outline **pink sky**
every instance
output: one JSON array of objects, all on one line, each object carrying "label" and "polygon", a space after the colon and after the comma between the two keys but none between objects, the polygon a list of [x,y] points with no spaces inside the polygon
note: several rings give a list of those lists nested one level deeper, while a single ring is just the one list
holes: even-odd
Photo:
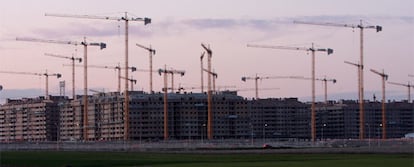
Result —
[{"label": "pink sky", "polygon": [[[153,61],[155,70],[166,65],[173,68],[187,71],[184,77],[176,77],[175,85],[181,84],[186,87],[200,86],[199,56],[203,50],[200,45],[202,42],[210,45],[213,52],[213,67],[218,74],[217,85],[235,86],[239,89],[254,88],[254,81],[242,82],[240,78],[244,76],[277,76],[296,75],[310,77],[311,56],[305,52],[297,51],[250,48],[245,47],[247,43],[255,44],[309,47],[313,41],[317,47],[334,49],[334,54],[328,56],[323,53],[316,53],[316,77],[336,78],[338,83],[329,85],[329,94],[332,99],[357,99],[357,77],[356,68],[342,62],[346,61],[359,62],[359,29],[292,24],[294,20],[358,24],[360,19],[364,20],[364,24],[383,26],[383,31],[378,33],[370,29],[365,31],[365,99],[371,99],[373,93],[380,99],[381,91],[380,77],[370,72],[369,69],[383,70],[390,75],[389,81],[405,83],[409,82],[414,83],[414,78],[407,75],[414,75],[414,2],[409,0],[391,1],[331,1],[325,0],[307,1],[303,0],[285,1],[208,1],[86,1],[26,1],[19,0],[2,2],[0,6],[0,70],[9,71],[52,72],[60,72],[64,77],[60,79],[50,78],[50,94],[58,95],[58,81],[67,80],[66,94],[70,96],[71,84],[71,68],[61,66],[70,62],[63,59],[52,58],[42,55],[48,53],[82,57],[83,49],[76,46],[15,41],[15,37],[33,37],[47,39],[81,41],[85,35],[90,42],[106,42],[108,49],[101,50],[91,47],[88,54],[89,64],[114,66],[119,63],[124,64],[124,23],[115,21],[49,17],[43,15],[49,13],[108,16],[122,16],[124,11],[130,12],[133,17],[151,17],[154,23],[145,26],[140,22],[130,22],[130,64],[141,69],[148,69],[148,53],[134,45],[137,43],[153,46],[157,51]],[[310,81],[282,80],[262,80],[259,84],[261,88],[279,88],[279,90],[260,91],[260,97],[299,97],[303,100],[308,100],[311,92]],[[7,90],[24,89],[44,89],[44,79],[36,76],[0,74],[0,83],[5,88],[0,94],[0,99],[8,98]],[[116,91],[117,87],[116,72],[112,70],[89,69],[89,87],[107,91]],[[136,72],[132,76],[139,81],[134,87],[140,90],[149,91],[148,73]],[[405,87],[387,85],[388,98],[406,98],[407,91]],[[83,71],[78,67],[76,81],[78,93],[82,95],[83,83]],[[163,85],[162,78],[154,73],[154,89],[159,92]],[[316,88],[317,100],[323,100],[323,84],[317,81]],[[246,97],[254,97],[254,91],[239,92]]]}]

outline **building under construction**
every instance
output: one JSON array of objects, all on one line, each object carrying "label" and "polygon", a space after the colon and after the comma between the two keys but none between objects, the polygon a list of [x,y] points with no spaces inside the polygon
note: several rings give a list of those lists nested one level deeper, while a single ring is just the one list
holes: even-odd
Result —
[{"label": "building under construction", "polygon": [[49,99],[42,97],[37,98],[25,98],[16,100],[12,100],[8,99],[6,104],[2,105],[0,111],[0,135],[1,141],[52,141],[58,139],[59,113],[59,108],[58,103],[64,100],[60,97],[52,97]]},{"label": "building under construction", "polygon": [[[75,100],[57,96],[9,100],[4,104],[0,106],[0,138],[1,142],[22,141],[73,141],[124,140],[124,95],[116,92],[98,93],[88,97],[88,120],[84,122],[84,111],[82,97]],[[301,102],[296,98],[246,99],[240,96],[234,91],[224,91],[213,94],[213,139],[252,139],[275,140],[311,140],[311,113],[310,104]],[[207,93],[168,93],[168,140],[179,140],[186,139],[207,140]],[[147,94],[141,91],[129,92],[129,140],[144,141],[158,141],[164,139],[164,97],[162,93]],[[359,139],[359,104],[355,101],[338,101],[340,102],[316,103],[316,140],[331,139]],[[406,134],[414,131],[414,104],[406,101],[401,102],[389,101],[387,105],[387,138],[401,138]],[[382,131],[381,103],[376,101],[372,102],[366,101],[365,106],[366,138],[380,138]],[[83,130],[87,130],[86,137]]]}]

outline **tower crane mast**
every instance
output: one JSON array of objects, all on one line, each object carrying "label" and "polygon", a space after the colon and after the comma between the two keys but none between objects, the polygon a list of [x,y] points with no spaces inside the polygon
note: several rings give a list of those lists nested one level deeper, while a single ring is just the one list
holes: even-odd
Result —
[{"label": "tower crane mast", "polygon": [[79,61],[80,64],[82,62],[82,58],[77,58],[73,56],[72,57],[60,55],[48,53],[43,54],[46,56],[61,58],[67,59],[71,60],[72,68],[72,98],[75,99],[76,99],[75,86],[75,61]]},{"label": "tower crane mast", "polygon": [[274,49],[294,50],[309,51],[313,52],[312,53],[312,95],[311,114],[311,135],[312,141],[315,141],[316,137],[316,122],[315,103],[315,52],[327,52],[328,56],[329,55],[333,53],[333,49],[329,48],[315,48],[313,43],[312,42],[312,47],[309,48],[305,47],[299,47],[279,46],[259,45],[253,45],[247,44],[247,47],[265,48]]},{"label": "tower crane mast", "polygon": [[364,25],[360,19],[360,24],[356,25],[352,24],[348,24],[328,23],[308,22],[304,21],[294,21],[295,24],[306,24],[310,25],[327,26],[342,27],[353,28],[359,28],[360,30],[360,64],[358,69],[359,77],[359,89],[360,113],[360,139],[364,139],[364,125],[365,127],[364,119],[363,114],[364,116],[364,74],[363,70],[364,66],[363,53],[363,35],[364,29],[375,29],[377,33],[378,32],[382,31],[382,26],[376,25],[377,26],[369,25]]},{"label": "tower crane mast", "polygon": [[167,94],[168,90],[167,78],[167,74],[172,74],[176,73],[177,74],[181,74],[182,77],[185,73],[185,71],[177,70],[167,70],[166,64],[165,66],[164,64],[164,69],[161,69],[161,67],[158,71],[159,75],[165,74],[164,75],[164,89],[163,87],[164,95],[164,140],[168,140],[169,136],[168,127],[168,98]]},{"label": "tower crane mast", "polygon": [[[212,100],[211,81],[211,73],[208,76],[207,101],[208,101],[207,121],[207,137],[209,140],[213,139],[213,121],[212,104]],[[206,46],[206,45],[202,43],[201,45],[202,47],[207,53],[208,54],[207,59],[208,69],[207,69],[209,72],[212,72],[211,66],[212,51],[210,48],[210,46]]]},{"label": "tower crane mast", "polygon": [[26,72],[22,72],[6,71],[0,71],[0,73],[12,74],[25,75],[30,75],[41,76],[45,76],[45,98],[48,99],[49,99],[49,94],[48,90],[49,86],[48,87],[49,76],[56,76],[57,78],[61,78],[62,75],[59,73],[46,73],[48,72],[42,73],[38,73]]},{"label": "tower crane mast", "polygon": [[[129,67],[128,60],[128,34],[129,30],[128,29],[128,25],[129,21],[143,21],[145,26],[146,25],[151,23],[151,19],[146,17],[145,18],[141,18],[137,17],[137,18],[132,17],[128,17],[128,13],[126,12],[125,11],[125,15],[121,17],[100,16],[82,15],[59,14],[50,14],[46,13],[45,16],[61,17],[72,18],[94,19],[108,20],[125,21],[125,67]],[[125,83],[125,91],[124,95],[125,99],[124,112],[124,140],[129,140],[129,103],[128,82],[126,78]],[[128,71],[129,70],[125,70],[125,76],[129,76]]]},{"label": "tower crane mast", "polygon": [[202,52],[201,56],[200,57],[201,74],[201,93],[204,93],[204,72],[203,74],[204,69],[203,64],[203,60],[205,53],[206,52]]},{"label": "tower crane mast", "polygon": [[17,41],[40,42],[45,43],[66,44],[73,45],[77,46],[78,45],[83,45],[84,47],[84,59],[83,57],[84,65],[84,93],[83,100],[84,106],[83,121],[83,138],[84,140],[88,140],[88,113],[88,100],[87,95],[88,97],[87,70],[87,50],[88,46],[99,46],[101,50],[105,48],[106,48],[106,44],[101,42],[102,43],[92,43],[86,42],[86,37],[83,38],[85,39],[81,42],[73,41],[69,41],[49,40],[44,39],[28,38],[16,38]]},{"label": "tower crane mast", "polygon": [[[151,47],[151,45],[148,47],[141,45],[137,43],[136,42],[136,46],[137,46],[146,50],[149,52],[149,70],[152,71],[153,69],[153,67],[152,58],[154,54],[155,56],[156,50]],[[153,88],[153,77],[152,73],[149,73],[150,81],[149,80],[150,88],[150,93],[154,93]]]},{"label": "tower crane mast", "polygon": [[382,139],[386,139],[386,125],[387,127],[386,120],[386,113],[385,100],[386,102],[385,93],[385,82],[388,78],[388,75],[383,72],[379,72],[373,69],[370,69],[370,71],[378,75],[382,78]]}]

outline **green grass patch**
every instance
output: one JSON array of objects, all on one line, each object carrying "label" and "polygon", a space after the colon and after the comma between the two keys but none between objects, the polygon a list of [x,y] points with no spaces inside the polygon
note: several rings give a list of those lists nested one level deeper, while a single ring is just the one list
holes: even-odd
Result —
[{"label": "green grass patch", "polygon": [[385,167],[393,166],[392,167],[406,166],[409,167],[414,165],[414,158],[412,154],[255,154],[251,153],[239,154],[188,154],[180,153],[176,154],[170,153],[150,153],[116,152],[61,152],[32,151],[28,152],[1,152],[0,156],[1,160],[0,166],[13,167],[24,167],[28,166],[35,167],[62,167],[68,165],[75,167],[138,167],[142,166],[161,167],[199,167],[203,166],[224,167],[266,167],[270,166],[285,167],[301,167],[305,166],[310,167]]}]

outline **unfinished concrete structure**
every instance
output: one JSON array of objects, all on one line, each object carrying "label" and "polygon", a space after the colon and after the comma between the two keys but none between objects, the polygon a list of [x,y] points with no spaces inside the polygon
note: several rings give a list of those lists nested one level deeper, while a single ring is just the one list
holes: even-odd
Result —
[{"label": "unfinished concrete structure", "polygon": [[59,131],[59,102],[64,101],[63,97],[55,97],[51,96],[48,98],[43,97],[35,98],[26,98],[15,100],[7,99],[6,103],[0,107],[0,141],[52,141],[58,139]]},{"label": "unfinished concrete structure", "polygon": [[[88,114],[87,139],[84,138],[83,102],[81,97],[76,100],[51,96],[48,101],[45,97],[10,100],[0,106],[0,138],[1,142],[22,141],[52,141],[56,140],[65,141],[85,140],[92,141],[111,141],[124,139],[124,102],[123,95],[118,92],[98,93],[88,97]],[[234,91],[224,91],[214,94],[212,99],[213,119],[213,139],[237,139],[272,140],[311,140],[310,115],[310,104],[301,102],[296,98],[246,99],[240,96]],[[207,93],[168,93],[168,122],[169,140],[207,140]],[[163,139],[164,124],[164,97],[162,93],[154,93],[150,94],[140,91],[129,92],[129,111],[129,139],[139,141],[158,141]],[[316,140],[333,139],[359,139],[359,105],[357,101],[347,101],[343,100],[338,102],[322,103],[316,104]],[[406,134],[414,131],[414,104],[406,101],[401,102],[387,101],[387,138],[401,138]],[[366,101],[365,106],[366,110],[365,115],[367,132],[365,138],[381,138],[381,103],[377,101],[371,102]]]}]

